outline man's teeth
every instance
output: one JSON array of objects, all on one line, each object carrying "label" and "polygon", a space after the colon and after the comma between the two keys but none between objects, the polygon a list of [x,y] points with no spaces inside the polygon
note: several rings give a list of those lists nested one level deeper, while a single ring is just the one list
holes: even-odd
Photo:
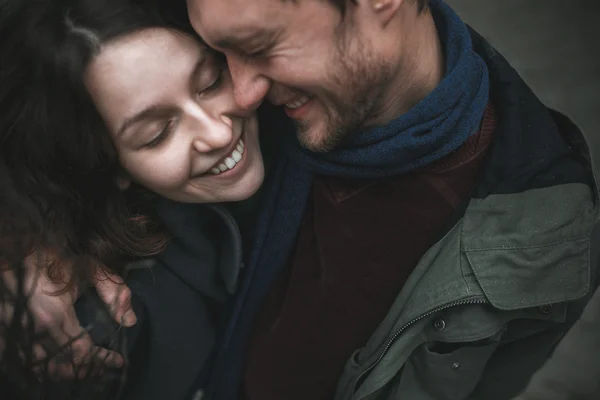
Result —
[{"label": "man's teeth", "polygon": [[310,97],[305,95],[298,99],[290,103],[286,103],[285,105],[286,107],[291,109],[295,109],[299,108],[305,104],[310,100]]},{"label": "man's teeth", "polygon": [[234,168],[237,164],[239,162],[242,160],[245,148],[244,141],[240,139],[235,149],[231,153],[230,155],[226,157],[223,161],[216,166],[209,171],[214,175],[216,175]]}]

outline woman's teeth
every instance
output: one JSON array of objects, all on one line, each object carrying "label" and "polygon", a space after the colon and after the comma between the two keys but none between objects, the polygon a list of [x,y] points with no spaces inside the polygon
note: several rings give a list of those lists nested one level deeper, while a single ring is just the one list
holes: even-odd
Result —
[{"label": "woman's teeth", "polygon": [[211,169],[210,171],[213,175],[217,175],[223,172],[233,169],[243,158],[245,147],[244,143],[242,139],[240,139],[235,149],[220,163],[216,166]]},{"label": "woman's teeth", "polygon": [[301,107],[305,104],[310,100],[310,97],[305,95],[298,99],[290,103],[286,103],[285,106],[288,108],[292,109],[296,109]]}]

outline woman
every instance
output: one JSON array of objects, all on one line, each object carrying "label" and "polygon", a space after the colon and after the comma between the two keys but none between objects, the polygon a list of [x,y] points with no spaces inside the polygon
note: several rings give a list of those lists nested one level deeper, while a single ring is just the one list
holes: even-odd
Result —
[{"label": "woman", "polygon": [[[79,286],[100,262],[127,277],[139,323],[127,332],[119,350],[129,356],[129,366],[123,392],[123,399],[185,399],[198,396],[209,367],[210,352],[217,335],[218,317],[227,294],[234,291],[242,261],[242,239],[231,212],[251,231],[252,222],[239,206],[220,207],[201,203],[238,202],[256,193],[264,177],[256,116],[238,108],[233,99],[231,81],[223,58],[203,46],[188,25],[184,8],[167,12],[152,0],[75,0],[55,2],[30,0],[3,7],[0,27],[2,68],[0,72],[0,153],[3,190],[0,241],[3,263],[17,262],[38,249],[52,249],[56,254],[49,276]],[[85,297],[78,303],[82,325],[93,322],[91,333],[97,343],[110,347],[120,329],[99,323],[91,298]],[[152,268],[127,268],[128,262],[159,254]],[[185,239],[166,245],[169,236]]]}]

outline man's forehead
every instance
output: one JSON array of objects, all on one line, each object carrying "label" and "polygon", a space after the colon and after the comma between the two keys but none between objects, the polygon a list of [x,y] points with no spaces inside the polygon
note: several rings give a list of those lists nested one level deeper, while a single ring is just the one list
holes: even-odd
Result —
[{"label": "man's forehead", "polygon": [[285,7],[288,1],[278,0],[188,0],[188,10],[190,15],[190,19],[195,19],[203,23],[208,23],[212,25],[245,26],[251,23],[268,23],[270,15],[280,12],[282,7]]},{"label": "man's forehead", "polygon": [[247,45],[251,42],[262,41],[278,29],[283,19],[282,7],[290,6],[281,0],[188,0],[188,8],[190,20],[194,28],[204,39],[210,45],[218,49],[234,48],[242,44]]}]

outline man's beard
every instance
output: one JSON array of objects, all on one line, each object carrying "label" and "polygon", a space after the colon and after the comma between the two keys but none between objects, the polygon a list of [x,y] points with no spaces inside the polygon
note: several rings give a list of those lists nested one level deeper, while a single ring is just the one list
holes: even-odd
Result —
[{"label": "man's beard", "polygon": [[330,79],[339,87],[349,88],[348,92],[341,95],[336,93],[335,99],[321,104],[328,110],[327,114],[322,116],[324,124],[321,132],[310,132],[317,128],[304,121],[294,121],[297,131],[298,140],[302,146],[314,152],[327,152],[342,144],[346,138],[366,128],[368,123],[380,109],[382,96],[392,75],[389,66],[382,60],[378,61],[375,57],[361,51],[359,55],[351,58],[343,54],[338,54],[337,58],[332,65],[340,65],[339,70],[332,74]]},{"label": "man's beard", "polygon": [[328,115],[323,115],[324,125],[321,132],[315,133],[310,131],[317,128],[314,125],[301,120],[294,120],[298,139],[302,146],[314,152],[327,152],[332,150],[343,142],[346,137],[359,130],[363,126],[371,108],[366,104],[355,103],[354,107],[349,104],[338,104],[333,111],[330,107]]}]

